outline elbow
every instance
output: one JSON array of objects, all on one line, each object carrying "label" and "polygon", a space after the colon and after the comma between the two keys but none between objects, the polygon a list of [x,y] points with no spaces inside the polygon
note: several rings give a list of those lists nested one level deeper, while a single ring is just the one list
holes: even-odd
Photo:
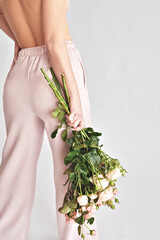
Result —
[{"label": "elbow", "polygon": [[47,41],[49,40],[45,41],[46,48],[49,53],[52,49],[54,45],[54,41]]}]

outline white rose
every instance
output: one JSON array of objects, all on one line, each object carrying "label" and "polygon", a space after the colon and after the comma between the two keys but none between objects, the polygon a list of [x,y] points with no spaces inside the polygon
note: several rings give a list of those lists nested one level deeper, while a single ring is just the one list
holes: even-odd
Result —
[{"label": "white rose", "polygon": [[121,177],[121,173],[119,168],[115,168],[114,170],[108,172],[106,175],[109,179],[113,180],[119,177],[120,175]]},{"label": "white rose", "polygon": [[90,180],[91,182],[96,184],[97,186],[97,190],[102,190],[108,186],[109,182],[106,178],[104,178],[102,174],[99,174],[98,177],[98,179],[96,175],[95,175],[91,178],[90,176]]},{"label": "white rose", "polygon": [[113,196],[113,191],[112,193],[111,189],[107,189],[99,193],[99,201],[104,202],[102,201],[106,201],[112,198]]},{"label": "white rose", "polygon": [[88,197],[85,195],[81,195],[77,197],[77,201],[81,207],[82,206],[89,204],[88,203]]},{"label": "white rose", "polygon": [[104,178],[104,179],[99,181],[97,180],[96,184],[98,189],[96,190],[102,190],[106,188],[108,186],[109,182],[108,180]]},{"label": "white rose", "polygon": [[92,193],[92,194],[89,195],[89,197],[93,200],[97,198],[98,197],[97,194]]}]

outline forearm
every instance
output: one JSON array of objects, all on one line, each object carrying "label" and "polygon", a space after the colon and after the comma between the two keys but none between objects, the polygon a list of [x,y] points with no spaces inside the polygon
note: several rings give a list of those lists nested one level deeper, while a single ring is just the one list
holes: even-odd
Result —
[{"label": "forearm", "polygon": [[12,40],[16,41],[16,40],[7,22],[3,13],[1,13],[0,16],[0,29],[6,33]]},{"label": "forearm", "polygon": [[64,73],[66,82],[67,89],[70,97],[72,99],[79,97],[79,93],[77,84],[72,68],[68,52],[67,47],[65,42],[59,42],[55,43],[52,43],[46,44],[47,48],[47,51],[50,63],[56,76],[60,83],[63,89],[63,83],[61,77],[61,73]]}]

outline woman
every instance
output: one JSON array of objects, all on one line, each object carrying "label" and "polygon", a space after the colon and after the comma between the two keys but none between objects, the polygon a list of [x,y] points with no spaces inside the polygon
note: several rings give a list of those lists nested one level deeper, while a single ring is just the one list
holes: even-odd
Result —
[{"label": "woman", "polygon": [[[63,89],[61,78],[62,71],[66,78],[66,83],[70,98],[70,108],[71,114],[66,116],[67,123],[76,131],[91,125],[90,112],[90,105],[88,93],[85,80],[84,70],[79,52],[75,45],[71,39],[66,19],[66,14],[69,4],[67,0],[39,0],[35,1],[31,0],[0,0],[0,27],[15,43],[15,56],[10,70],[6,78],[3,93],[3,106],[5,118],[7,136],[2,153],[2,160],[0,168],[0,240],[26,240],[29,229],[30,217],[35,191],[36,169],[38,159],[43,139],[44,130],[46,130],[53,157],[54,169],[54,177],[56,193],[56,203],[58,230],[60,240],[72,240],[81,239],[77,233],[77,224],[67,225],[64,219],[64,215],[59,213],[58,209],[62,204],[64,195],[67,189],[67,185],[63,187],[66,177],[63,173],[65,169],[63,161],[70,147],[62,141],[61,134],[63,129],[60,129],[55,139],[51,139],[51,133],[58,124],[57,119],[52,119],[51,114],[57,103],[57,99],[44,78],[40,69],[42,66],[48,76],[51,76],[49,68],[52,67]],[[86,239],[93,239],[89,234]],[[93,228],[97,230],[95,221]],[[97,235],[94,239],[99,239]]]}]

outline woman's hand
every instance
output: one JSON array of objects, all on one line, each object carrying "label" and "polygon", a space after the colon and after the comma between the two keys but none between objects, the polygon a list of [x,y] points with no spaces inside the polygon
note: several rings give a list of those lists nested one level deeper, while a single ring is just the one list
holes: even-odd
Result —
[{"label": "woman's hand", "polygon": [[14,53],[14,58],[10,68],[11,71],[14,66],[15,64],[15,60],[16,61],[18,57],[18,53],[20,49],[20,47],[19,47],[17,42],[15,40]]},{"label": "woman's hand", "polygon": [[74,98],[76,99],[70,99],[70,103],[69,105],[70,111],[70,115],[67,114],[65,115],[67,124],[72,127],[75,131],[78,131],[84,128],[84,121],[81,105],[80,99],[78,98]]}]

